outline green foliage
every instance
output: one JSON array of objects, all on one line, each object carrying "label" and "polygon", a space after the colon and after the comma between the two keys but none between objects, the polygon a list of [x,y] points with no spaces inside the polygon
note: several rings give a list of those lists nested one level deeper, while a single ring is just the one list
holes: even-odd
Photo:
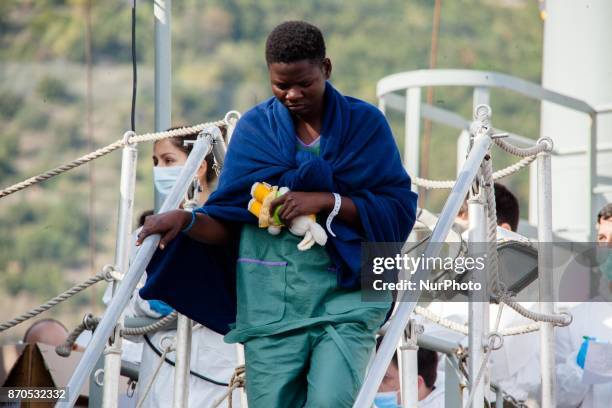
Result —
[{"label": "green foliage", "polygon": [[88,220],[77,202],[69,200],[62,204],[49,204],[41,203],[37,206],[27,203],[21,203],[8,208],[4,216],[0,218],[0,270],[6,271],[0,277],[0,282],[10,293],[15,294],[23,290],[30,291],[47,297],[56,294],[67,285],[62,270],[82,266],[83,262],[82,243],[88,241]]},{"label": "green foliage", "polygon": [[17,134],[6,133],[2,135],[2,143],[0,143],[0,182],[4,182],[9,177],[15,175],[15,160],[19,151],[19,140]]},{"label": "green foliage", "polygon": [[37,93],[44,101],[59,102],[63,102],[68,103],[73,101],[74,97],[68,90],[64,82],[56,78],[45,76],[39,82],[36,88]]},{"label": "green foliage", "polygon": [[23,103],[23,98],[15,93],[8,90],[2,90],[0,93],[0,120],[6,121],[12,119],[15,115],[21,108]]}]

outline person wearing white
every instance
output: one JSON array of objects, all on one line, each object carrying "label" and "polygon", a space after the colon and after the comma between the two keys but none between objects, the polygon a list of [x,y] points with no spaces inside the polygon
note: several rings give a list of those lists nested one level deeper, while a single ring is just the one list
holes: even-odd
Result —
[{"label": "person wearing white", "polygon": [[[189,386],[189,408],[210,407],[227,392],[228,385],[237,365],[237,353],[236,346],[225,343],[222,335],[200,325],[195,325],[192,335]],[[143,400],[142,407],[153,408],[164,408],[172,406],[173,401],[175,352],[167,353],[156,377],[152,378],[160,361],[160,355],[167,346],[172,343],[177,331],[173,329],[135,338],[144,343],[136,393],[139,400]],[[157,211],[174,184],[182,166],[185,162],[192,146],[184,146],[184,140],[194,140],[198,134],[182,138],[174,138],[157,141],[154,146],[153,162],[154,167],[155,206]],[[160,318],[172,312],[172,308],[160,301],[148,301],[141,298],[136,289],[130,301],[128,316]],[[215,179],[212,154],[209,153],[198,172],[198,180],[197,197],[198,205],[202,205],[208,197],[210,185]],[[235,391],[233,395],[233,407],[240,407],[239,393]],[[225,408],[228,404],[226,398],[220,406]],[[153,380],[152,385],[147,393],[148,384]]]}]

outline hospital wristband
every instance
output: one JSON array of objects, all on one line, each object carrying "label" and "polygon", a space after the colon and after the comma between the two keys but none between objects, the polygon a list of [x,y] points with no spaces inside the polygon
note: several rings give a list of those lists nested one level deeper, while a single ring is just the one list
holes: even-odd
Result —
[{"label": "hospital wristband", "polygon": [[196,213],[195,209],[191,211],[191,213],[192,217],[190,223],[181,231],[184,233],[188,233],[191,229],[195,223],[196,219]]},{"label": "hospital wristband", "polygon": [[333,220],[335,216],[337,216],[340,210],[341,206],[341,197],[338,193],[333,193],[335,202],[334,201],[334,205],[333,209],[328,216],[326,222],[326,228],[332,237],[336,237],[336,234],[332,231],[331,226]]}]

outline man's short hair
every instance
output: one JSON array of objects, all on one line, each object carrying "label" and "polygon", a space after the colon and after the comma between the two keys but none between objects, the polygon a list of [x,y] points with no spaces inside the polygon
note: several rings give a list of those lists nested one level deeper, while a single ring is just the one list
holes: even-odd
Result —
[{"label": "man's short hair", "polygon": [[437,352],[419,347],[417,354],[418,368],[418,373],[423,379],[427,388],[432,388],[436,382],[437,376],[438,356]]},{"label": "man's short hair", "polygon": [[324,39],[320,30],[313,25],[303,21],[287,21],[275,27],[266,40],[265,54],[267,64],[278,63],[288,63],[306,60],[320,62],[326,57],[326,49]]},{"label": "man's short hair", "polygon": [[506,223],[509,224],[512,231],[516,231],[518,227],[520,213],[518,201],[515,195],[504,186],[498,183],[494,183],[494,187],[498,224]]},{"label": "man's short hair", "polygon": [[608,203],[600,210],[597,216],[597,224],[600,224],[602,220],[606,221],[607,220],[612,219],[612,203]]}]

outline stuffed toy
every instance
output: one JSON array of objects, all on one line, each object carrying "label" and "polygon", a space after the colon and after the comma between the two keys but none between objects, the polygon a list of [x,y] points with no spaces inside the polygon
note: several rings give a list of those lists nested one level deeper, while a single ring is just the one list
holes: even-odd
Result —
[{"label": "stuffed toy", "polygon": [[[273,235],[279,234],[283,226],[278,214],[282,206],[278,206],[271,217],[270,214],[270,205],[273,200],[289,191],[287,187],[272,186],[266,183],[255,182],[251,189],[251,194],[252,198],[249,202],[247,207],[250,212],[258,218],[258,224],[260,228],[267,228],[268,232]],[[289,227],[289,231],[296,236],[302,236],[305,238],[296,246],[301,252],[309,249],[316,243],[323,246],[327,243],[327,235],[324,229],[316,221],[316,217],[313,213],[309,215],[299,216],[294,219]]]}]

